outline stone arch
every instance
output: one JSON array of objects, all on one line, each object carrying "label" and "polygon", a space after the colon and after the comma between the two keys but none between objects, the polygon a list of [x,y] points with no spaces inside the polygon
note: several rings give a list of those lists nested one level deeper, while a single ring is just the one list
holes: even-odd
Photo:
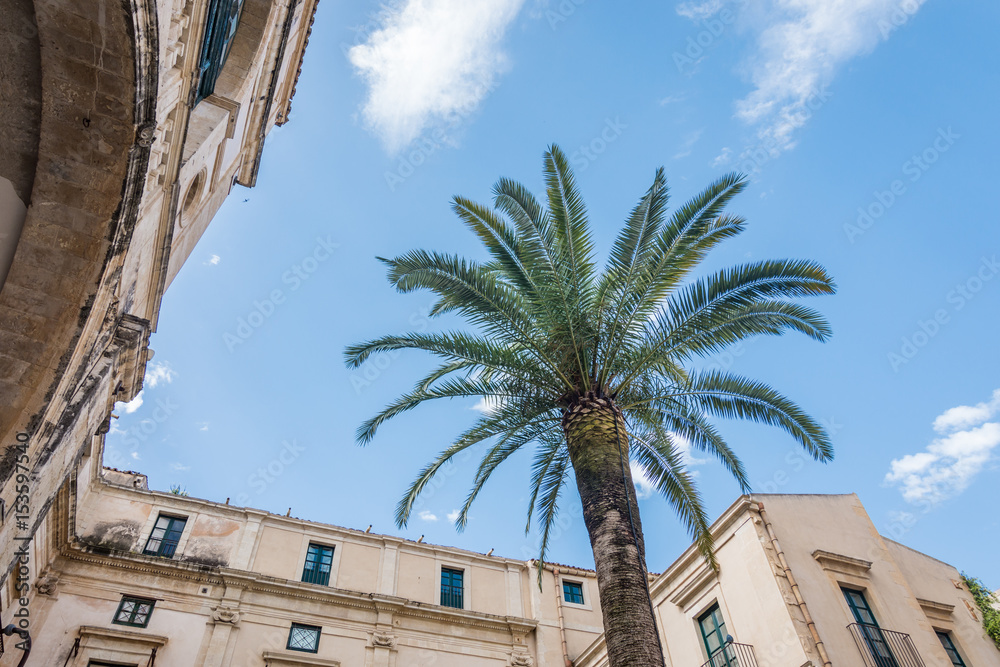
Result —
[{"label": "stone arch", "polygon": [[[79,399],[73,392],[84,376],[87,361],[120,317],[117,306],[121,260],[131,238],[146,171],[155,121],[157,78],[156,10],[153,0],[94,0],[80,4],[34,0],[41,81],[37,152],[25,220],[0,297],[0,418],[0,437],[5,445],[13,441],[12,433],[23,430],[56,446],[60,426],[42,419],[53,401],[68,405]],[[7,479],[9,471],[0,467],[0,482]]]}]

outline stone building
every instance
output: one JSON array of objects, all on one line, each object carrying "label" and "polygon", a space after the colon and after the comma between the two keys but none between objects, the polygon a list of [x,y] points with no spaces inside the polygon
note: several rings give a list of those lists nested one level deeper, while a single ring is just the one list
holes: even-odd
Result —
[{"label": "stone building", "polygon": [[[596,577],[592,571],[546,564],[539,580],[537,564],[350,529],[149,490],[144,475],[104,468],[100,462],[101,437],[96,437],[40,528],[25,574],[35,591],[29,602],[34,647],[27,666],[293,667],[297,666],[434,667],[606,666]],[[672,667],[912,667],[997,667],[1000,653],[985,635],[971,598],[954,568],[879,535],[856,496],[767,495],[739,498],[713,525],[719,568],[716,572],[692,547],[650,584],[667,663]],[[2,591],[3,623],[16,619],[11,583]],[[15,665],[20,653],[10,649],[0,665]]]},{"label": "stone building", "polygon": [[[162,295],[234,184],[254,186],[266,135],[274,125],[285,123],[318,0],[6,0],[0,6],[0,110],[4,119],[0,145],[0,512],[18,517],[0,525],[0,583],[8,577],[18,538],[31,537],[93,435],[106,431],[114,402],[131,400],[141,389]],[[25,468],[31,469],[27,495],[23,491]]]}]

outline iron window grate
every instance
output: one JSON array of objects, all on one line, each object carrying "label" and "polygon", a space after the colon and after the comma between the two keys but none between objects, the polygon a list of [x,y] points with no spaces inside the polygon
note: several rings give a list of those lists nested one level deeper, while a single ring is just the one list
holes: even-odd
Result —
[{"label": "iron window grate", "polygon": [[302,582],[324,585],[329,585],[334,551],[334,547],[326,546],[310,543],[308,549],[305,563],[302,575]]},{"label": "iron window grate", "polygon": [[112,623],[143,628],[147,627],[148,625],[155,601],[147,599],[128,596],[123,596]]},{"label": "iron window grate", "polygon": [[290,630],[287,649],[314,653],[318,652],[318,647],[321,631],[321,627],[293,623]]},{"label": "iron window grate", "polygon": [[441,598],[440,605],[460,609],[464,609],[464,593],[463,589],[464,575],[464,571],[448,568],[442,568],[441,581]]}]

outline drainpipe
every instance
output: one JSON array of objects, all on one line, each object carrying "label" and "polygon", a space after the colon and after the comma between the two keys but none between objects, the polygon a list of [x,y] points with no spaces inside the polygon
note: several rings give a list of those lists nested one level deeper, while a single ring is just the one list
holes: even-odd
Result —
[{"label": "drainpipe", "polygon": [[756,509],[761,519],[791,589],[797,604],[802,613],[824,667],[832,667],[832,663],[829,658],[824,644],[820,637],[814,621],[809,612],[805,601],[803,597],[771,524],[764,510],[764,503],[757,501]]},{"label": "drainpipe", "polygon": [[553,568],[553,572],[558,620],[561,644],[565,667],[574,667],[568,655],[568,651],[565,630],[563,612],[562,597],[559,590],[559,576],[560,572],[558,568]]}]

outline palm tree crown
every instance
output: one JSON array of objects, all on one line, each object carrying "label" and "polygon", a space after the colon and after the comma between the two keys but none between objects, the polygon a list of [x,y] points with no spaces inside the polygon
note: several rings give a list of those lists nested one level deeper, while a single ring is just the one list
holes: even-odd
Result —
[{"label": "palm tree crown", "polygon": [[[833,458],[826,431],[793,402],[765,384],[723,371],[696,371],[691,362],[755,335],[778,335],[792,329],[823,342],[831,332],[822,315],[789,299],[833,293],[834,283],[821,266],[808,260],[756,261],[692,280],[691,273],[715,245],[744,231],[746,220],[723,210],[747,182],[737,173],[722,177],[689,202],[668,214],[668,191],[662,167],[628,217],[602,273],[595,267],[593,238],[586,211],[565,155],[553,145],[544,156],[547,208],[521,184],[503,178],[495,185],[493,208],[456,196],[452,209],[485,246],[490,258],[485,262],[419,249],[385,261],[390,282],[402,293],[426,288],[438,297],[431,314],[458,313],[471,325],[471,330],[386,336],[346,349],[347,364],[357,367],[374,353],[410,348],[430,351],[444,363],[358,429],[359,442],[368,443],[384,421],[432,399],[484,397],[492,408],[424,468],[397,505],[396,523],[406,525],[419,494],[437,472],[457,454],[479,443],[489,443],[456,524],[462,530],[473,502],[495,469],[520,448],[534,446],[527,530],[536,515],[541,524],[543,559],[560,492],[577,463],[573,458],[573,416],[606,406],[611,412],[616,443],[627,442],[624,458],[634,459],[675,510],[706,555],[712,557],[707,515],[681,455],[681,441],[720,460],[746,491],[748,484],[743,464],[712,424],[710,417],[745,419],[782,428],[818,461]],[[633,484],[624,461],[622,474]]]}]

